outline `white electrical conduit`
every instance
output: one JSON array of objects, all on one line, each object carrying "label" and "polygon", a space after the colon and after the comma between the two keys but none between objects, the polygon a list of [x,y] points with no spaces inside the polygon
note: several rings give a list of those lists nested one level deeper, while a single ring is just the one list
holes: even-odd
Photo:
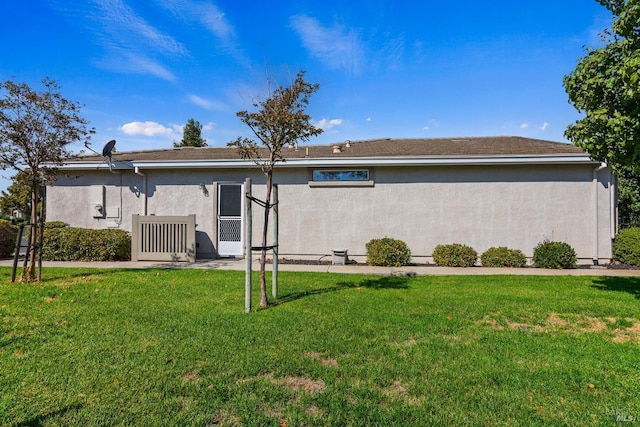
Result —
[{"label": "white electrical conduit", "polygon": [[144,196],[144,202],[143,215],[147,217],[147,179],[146,175],[142,172],[140,170],[138,166],[135,166],[134,170],[135,174],[143,177],[143,181],[142,192]]}]

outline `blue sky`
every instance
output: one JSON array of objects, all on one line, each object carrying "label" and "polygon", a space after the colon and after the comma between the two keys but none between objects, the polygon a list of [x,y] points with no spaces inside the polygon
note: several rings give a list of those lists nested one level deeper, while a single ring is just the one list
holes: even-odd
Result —
[{"label": "blue sky", "polygon": [[[307,111],[325,132],[310,143],[317,144],[385,137],[435,137],[513,135],[561,141],[566,127],[580,116],[568,102],[561,81],[585,52],[584,47],[598,43],[598,34],[610,24],[611,14],[594,0],[479,1],[310,1],[306,0],[258,2],[191,0],[14,0],[4,2],[0,25],[3,48],[0,64],[0,80],[14,79],[37,87],[45,75],[58,81],[64,96],[83,105],[82,114],[96,130],[92,145],[98,152],[106,141],[116,139],[118,152],[170,147],[182,138],[182,127],[191,117],[203,124],[203,136],[211,146],[222,146],[239,136],[251,136],[235,114],[266,94],[266,73],[281,85],[288,85],[299,70],[307,70],[307,81],[321,84]],[[0,178],[0,189],[5,189],[9,181]],[[11,172],[5,171],[0,173],[6,179]]]}]

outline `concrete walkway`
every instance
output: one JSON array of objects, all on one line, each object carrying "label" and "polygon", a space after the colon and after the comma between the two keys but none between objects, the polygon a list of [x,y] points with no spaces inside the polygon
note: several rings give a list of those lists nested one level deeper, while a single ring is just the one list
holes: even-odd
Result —
[{"label": "concrete walkway", "polygon": [[[582,276],[640,276],[640,270],[609,269],[602,267],[581,268],[566,270],[554,270],[534,268],[492,268],[478,267],[464,268],[442,267],[423,265],[400,267],[376,267],[363,264],[337,265],[322,265],[284,264],[280,263],[278,271],[321,272],[355,274],[392,275],[537,275],[544,276],[559,275]],[[47,261],[43,262],[43,267],[107,268],[143,269],[152,268],[166,268],[179,269],[184,268],[243,271],[245,267],[245,259],[221,259],[217,260],[200,260],[194,263],[180,262],[157,262],[147,261],[133,262],[129,261],[117,262],[75,262]],[[0,266],[11,267],[13,260],[0,260]],[[259,264],[255,259],[252,264],[252,270],[259,270]],[[268,264],[266,269],[271,270],[272,265]]]}]

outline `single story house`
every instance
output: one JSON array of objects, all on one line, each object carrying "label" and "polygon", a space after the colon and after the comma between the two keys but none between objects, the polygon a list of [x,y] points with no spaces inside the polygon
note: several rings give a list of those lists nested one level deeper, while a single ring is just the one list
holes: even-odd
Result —
[{"label": "single story house", "polygon": [[[435,247],[440,244],[461,243],[471,246],[480,254],[490,247],[503,246],[521,250],[531,258],[534,247],[544,240],[567,242],[576,250],[580,263],[608,263],[612,257],[612,241],[617,229],[617,201],[614,176],[608,166],[592,160],[584,151],[570,144],[518,137],[466,137],[422,139],[380,139],[325,145],[294,146],[283,149],[284,162],[277,165],[273,175],[279,194],[279,257],[318,259],[337,249],[346,249],[350,258],[364,261],[366,243],[373,238],[390,237],[406,241],[416,262],[429,261]],[[64,221],[73,226],[92,228],[120,228],[131,231],[134,217],[195,215],[197,258],[211,258],[243,255],[244,185],[246,178],[252,178],[252,195],[264,199],[265,177],[253,161],[241,159],[235,148],[186,147],[145,151],[113,153],[111,164],[100,156],[70,157],[60,169],[57,180],[47,188],[47,221]],[[254,206],[252,221],[255,237],[261,234],[263,212],[261,208]],[[259,244],[260,238],[254,237],[253,246]]]}]

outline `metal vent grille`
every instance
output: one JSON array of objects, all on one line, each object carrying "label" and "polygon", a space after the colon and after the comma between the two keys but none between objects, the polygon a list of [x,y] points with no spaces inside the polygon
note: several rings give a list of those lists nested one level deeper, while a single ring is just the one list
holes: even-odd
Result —
[{"label": "metal vent grille", "polygon": [[187,252],[187,224],[157,223],[141,224],[140,237],[140,252],[153,252],[182,253]]},{"label": "metal vent grille", "polygon": [[136,261],[146,260],[155,261],[186,261],[195,262],[196,254],[196,232],[195,215],[181,216],[142,216],[133,214],[132,221],[131,260]]}]

